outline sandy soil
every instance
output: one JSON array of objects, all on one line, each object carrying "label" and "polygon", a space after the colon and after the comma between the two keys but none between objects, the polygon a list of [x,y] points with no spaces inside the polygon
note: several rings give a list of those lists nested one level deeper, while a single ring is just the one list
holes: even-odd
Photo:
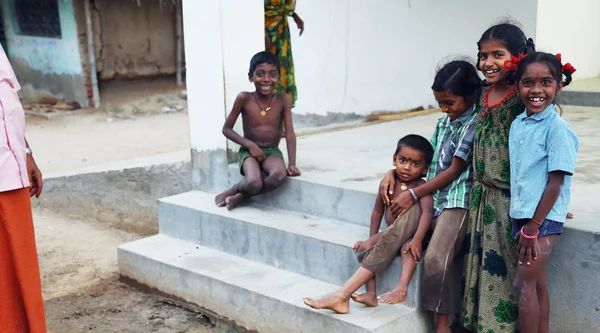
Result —
[{"label": "sandy soil", "polygon": [[[99,332],[222,333],[236,332],[223,323],[212,323],[207,316],[178,306],[159,296],[144,293],[118,281],[117,246],[142,237],[138,235],[110,228],[97,222],[70,216],[69,212],[57,212],[34,209],[34,219],[48,328],[51,333]],[[181,89],[164,80],[132,84],[115,82],[104,87],[105,106],[98,110],[83,110],[67,116],[50,119],[27,116],[27,137],[42,172],[47,175],[120,161],[180,151],[189,151],[189,135],[186,102],[180,96]],[[170,112],[164,112],[164,107],[170,107]]]},{"label": "sandy soil", "polygon": [[140,238],[139,235],[128,233],[103,226],[91,221],[68,218],[53,212],[42,210],[34,210],[34,218],[48,329],[53,333],[95,332],[106,333],[110,332],[211,333],[226,333],[236,332],[223,323],[212,323],[208,317],[196,312],[185,309],[161,297],[144,293],[118,281],[116,250],[118,245]]},{"label": "sandy soil", "polygon": [[33,116],[27,116],[26,136],[34,152],[38,164],[44,173],[50,173],[71,170],[76,170],[86,167],[101,165],[108,162],[121,161],[179,151],[189,150],[189,130],[187,113],[183,111],[168,113],[149,113],[132,115],[124,112],[113,114],[99,110],[93,112],[89,111],[74,115],[53,119],[46,119]]}]

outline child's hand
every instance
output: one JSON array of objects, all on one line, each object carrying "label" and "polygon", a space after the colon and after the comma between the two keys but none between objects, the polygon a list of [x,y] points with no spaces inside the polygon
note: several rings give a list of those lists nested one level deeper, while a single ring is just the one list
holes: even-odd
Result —
[{"label": "child's hand", "polygon": [[356,252],[358,252],[359,248],[361,247],[364,242],[365,241],[357,241],[353,247],[353,250]]},{"label": "child's hand", "polygon": [[393,171],[387,172],[383,180],[381,181],[380,186],[380,193],[383,201],[385,205],[389,205],[390,203],[390,198],[389,196],[393,195],[393,190],[395,186],[394,171],[395,173],[394,169]]},{"label": "child's hand", "polygon": [[398,217],[402,215],[407,212],[414,203],[414,199],[409,191],[404,191],[396,198],[392,200],[389,207],[391,212],[392,212],[393,216]]},{"label": "child's hand", "polygon": [[292,177],[298,176],[302,174],[301,173],[299,169],[295,166],[291,165],[287,167],[287,174]]},{"label": "child's hand", "polygon": [[[530,265],[532,260],[536,260],[537,258],[538,249],[537,238],[533,239],[529,239],[522,237],[519,233],[518,239],[519,243],[518,244],[518,251],[519,257],[518,262],[521,266],[525,260],[527,265]],[[525,233],[529,235],[526,229]]]},{"label": "child's hand", "polygon": [[420,260],[422,252],[422,241],[413,239],[409,243],[404,246],[403,250],[402,250],[404,254],[408,253],[410,251],[413,258],[416,264]]},{"label": "child's hand", "polygon": [[264,152],[258,145],[254,144],[248,148],[250,153],[254,159],[255,158],[258,162],[260,162],[264,161],[266,157]]}]

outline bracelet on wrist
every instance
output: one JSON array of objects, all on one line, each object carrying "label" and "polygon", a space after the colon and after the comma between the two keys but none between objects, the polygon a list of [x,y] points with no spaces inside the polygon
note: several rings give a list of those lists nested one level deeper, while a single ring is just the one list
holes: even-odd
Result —
[{"label": "bracelet on wrist", "polygon": [[542,223],[532,218],[531,217],[531,221],[538,225],[539,226],[543,225],[542,224]]},{"label": "bracelet on wrist", "polygon": [[408,190],[410,191],[409,192],[412,196],[415,202],[419,200],[418,196],[416,194],[412,188]]},{"label": "bracelet on wrist", "polygon": [[520,231],[521,236],[525,238],[525,239],[529,239],[529,240],[533,239],[537,239],[539,235],[539,228],[534,235],[527,235],[524,231],[524,226],[523,226]]}]

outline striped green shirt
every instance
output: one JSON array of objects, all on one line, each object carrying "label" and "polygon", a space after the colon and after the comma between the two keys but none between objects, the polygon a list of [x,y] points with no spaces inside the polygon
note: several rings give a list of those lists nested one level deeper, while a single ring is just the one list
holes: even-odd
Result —
[{"label": "striped green shirt", "polygon": [[472,160],[474,136],[475,130],[476,106],[474,105],[457,119],[452,122],[448,116],[439,119],[434,133],[430,142],[434,148],[434,153],[432,163],[428,171],[427,180],[430,180],[449,168],[454,157],[462,158],[467,163],[467,168],[453,181],[445,187],[433,193],[434,201],[434,217],[439,216],[445,208],[460,208],[469,209],[469,204],[470,190],[472,186],[473,172]]}]

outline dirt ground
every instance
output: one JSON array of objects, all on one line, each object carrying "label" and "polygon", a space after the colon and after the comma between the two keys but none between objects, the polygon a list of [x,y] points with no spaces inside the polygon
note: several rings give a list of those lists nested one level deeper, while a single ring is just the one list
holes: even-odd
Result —
[{"label": "dirt ground", "polygon": [[[107,84],[102,93],[102,107],[97,110],[80,110],[68,115],[49,119],[32,115],[27,116],[26,136],[34,152],[38,164],[45,174],[74,170],[106,164],[106,163],[181,151],[189,151],[189,130],[186,101],[180,97],[183,88],[176,87],[173,82],[162,80],[147,81],[119,82]],[[164,112],[162,108],[169,108],[173,112]]]},{"label": "dirt ground", "polygon": [[[221,322],[213,323],[208,316],[181,307],[160,296],[142,292],[118,281],[117,246],[143,236],[110,228],[95,221],[70,216],[69,212],[56,212],[34,208],[34,219],[48,329],[50,333],[107,332],[214,333],[229,333],[237,332]],[[104,107],[98,110],[82,110],[70,115],[50,119],[28,115],[26,134],[37,162],[44,174],[48,175],[135,158],[189,150],[189,140],[186,101],[180,97],[181,89],[168,80],[155,80],[150,82],[110,83],[103,87]]]},{"label": "dirt ground", "polygon": [[111,332],[210,333],[230,333],[237,332],[223,323],[213,323],[210,318],[200,313],[185,309],[159,296],[144,293],[118,281],[116,249],[118,245],[141,238],[141,236],[109,228],[89,220],[80,220],[66,217],[58,213],[42,210],[34,210],[34,218],[47,320],[49,332],[56,333],[94,332],[105,333]]}]

